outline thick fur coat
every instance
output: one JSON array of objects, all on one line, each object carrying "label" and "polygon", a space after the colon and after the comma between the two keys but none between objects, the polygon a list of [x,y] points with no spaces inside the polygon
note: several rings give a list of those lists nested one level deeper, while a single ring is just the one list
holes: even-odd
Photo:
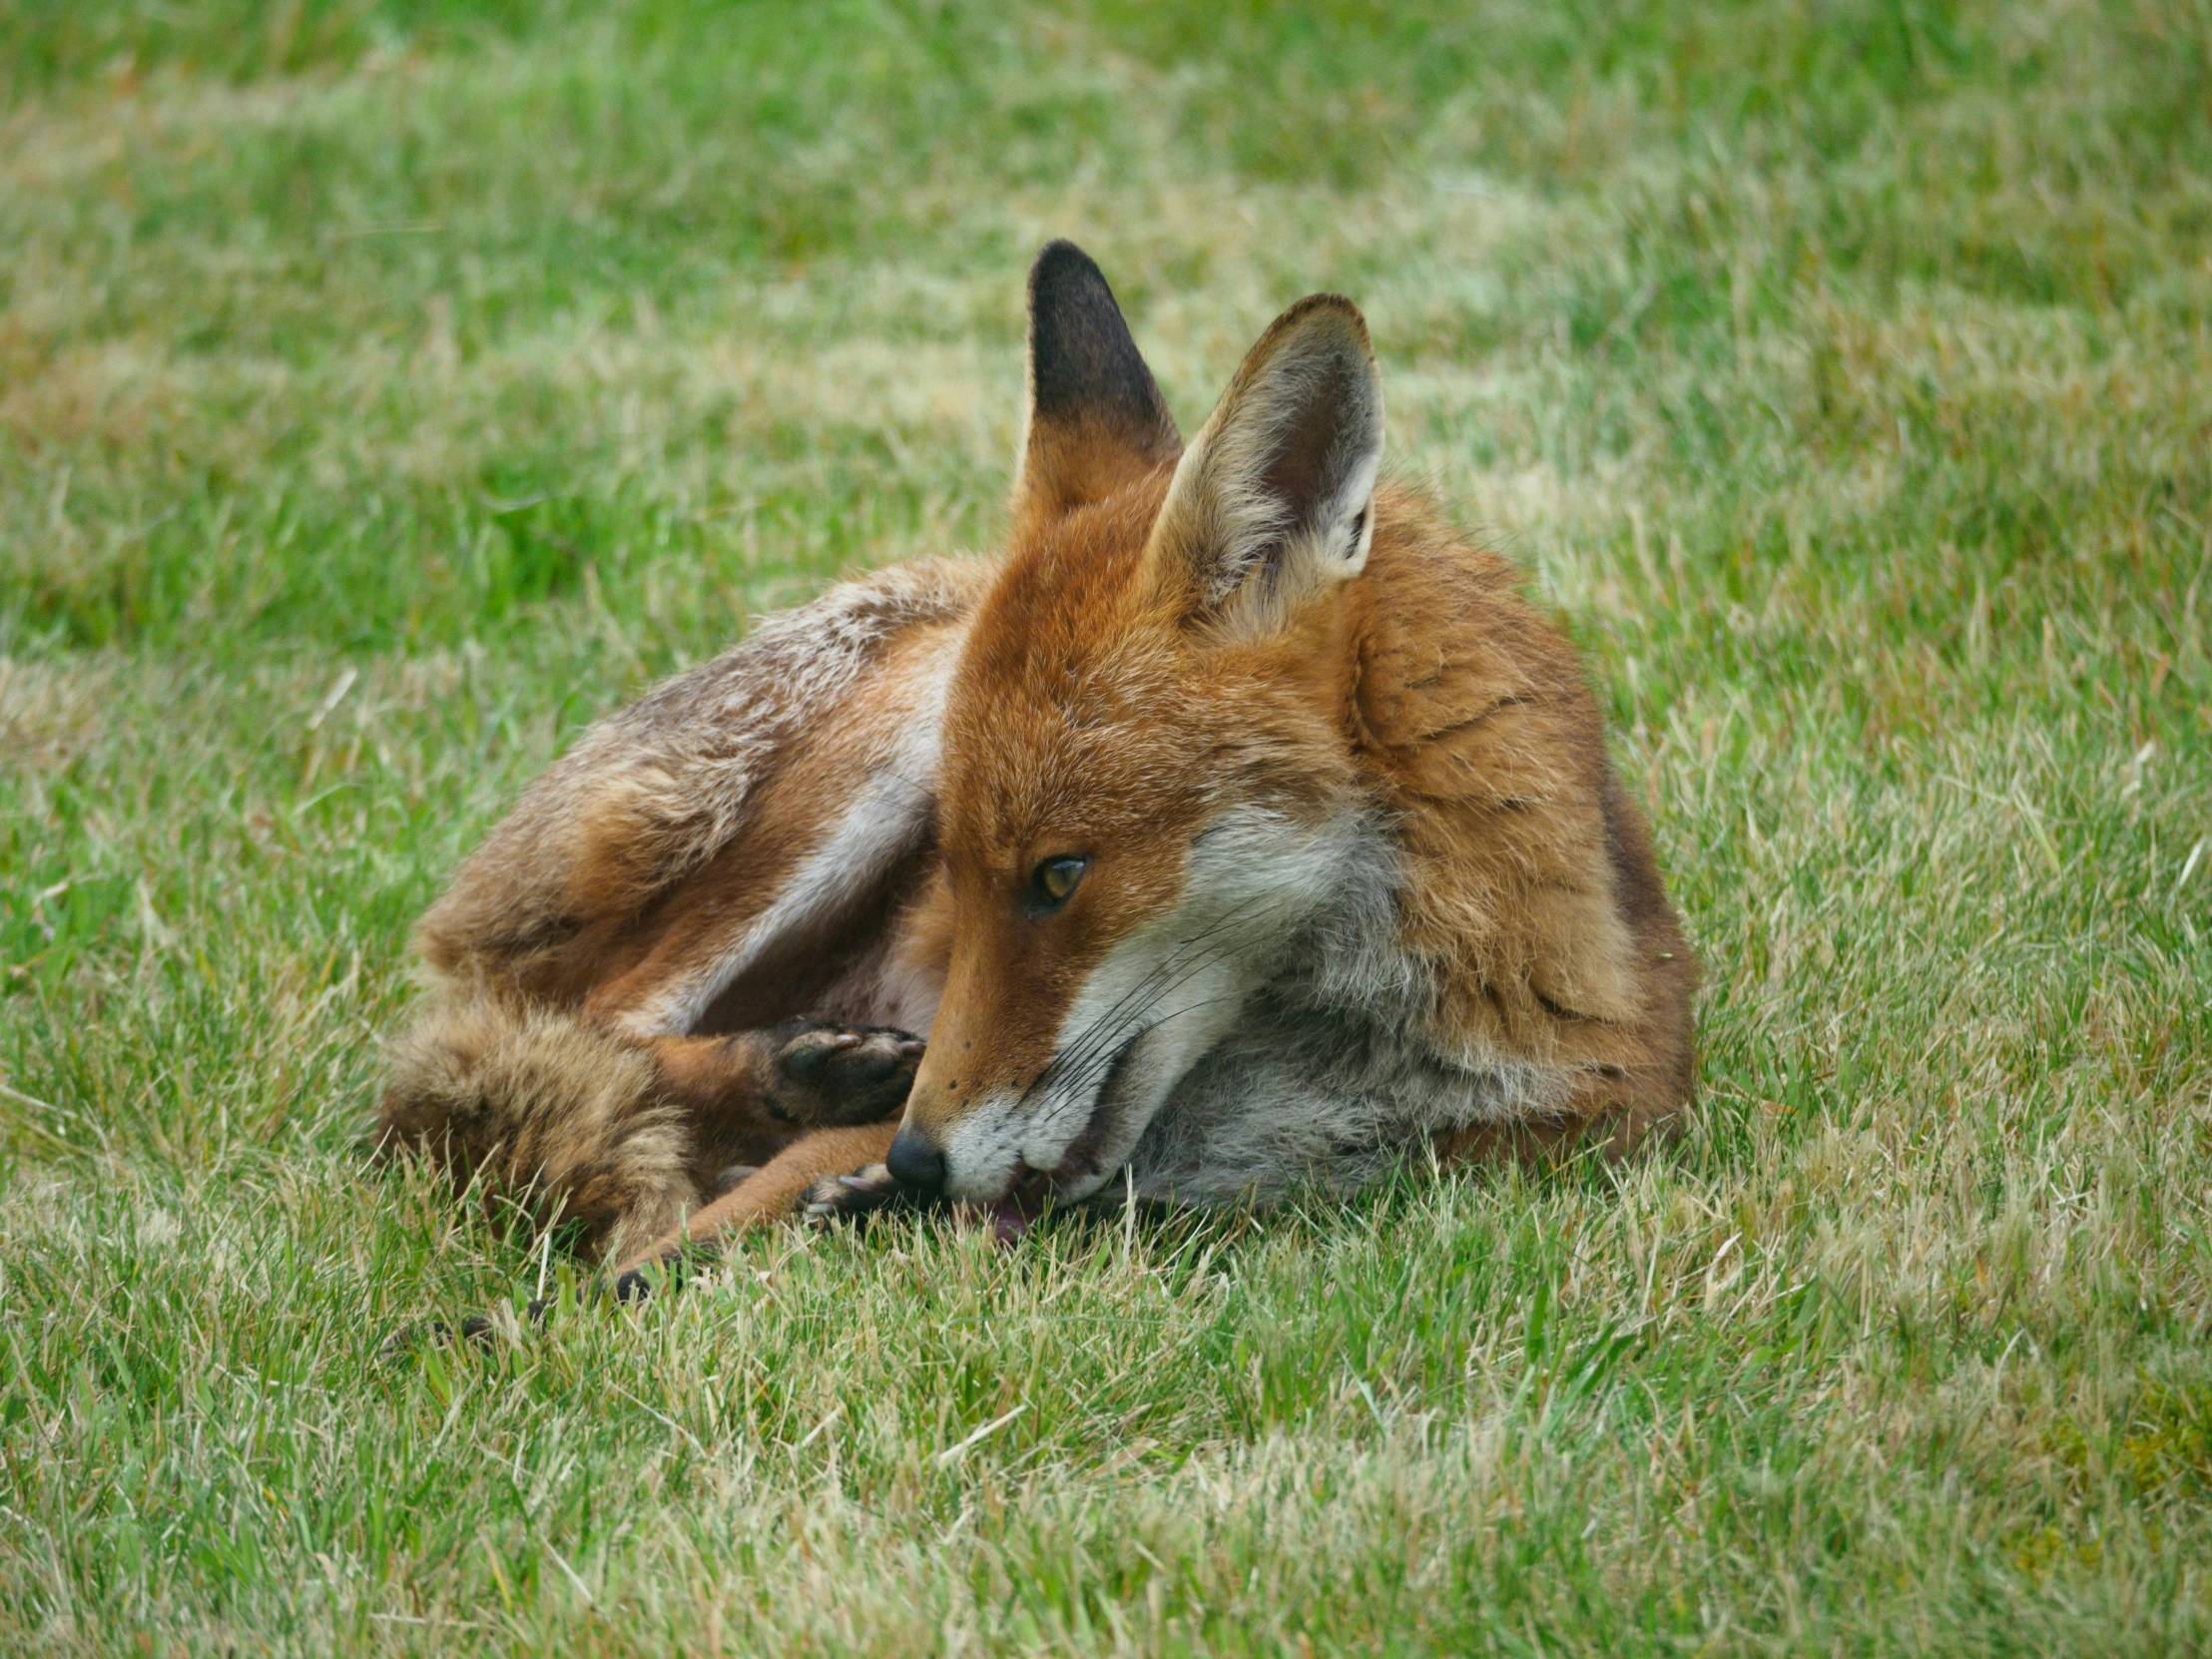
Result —
[{"label": "thick fur coat", "polygon": [[629,1262],[781,1214],[856,1209],[902,1194],[1026,1210],[1113,1193],[1195,1204],[1272,1196],[1301,1183],[1353,1186],[1407,1158],[1444,1163],[1590,1139],[1622,1151],[1690,1098],[1695,968],[1575,655],[1497,556],[1466,546],[1416,494],[1382,486],[1382,385],[1359,311],[1335,295],[1301,301],[1262,336],[1203,429],[1185,445],[1095,266],[1056,243],[1031,272],[1030,408],[1004,557],[900,566],[842,585],[591,729],[472,854],[416,934],[431,986],[415,1029],[394,1047],[383,1133],[499,1193],[529,1195]]}]

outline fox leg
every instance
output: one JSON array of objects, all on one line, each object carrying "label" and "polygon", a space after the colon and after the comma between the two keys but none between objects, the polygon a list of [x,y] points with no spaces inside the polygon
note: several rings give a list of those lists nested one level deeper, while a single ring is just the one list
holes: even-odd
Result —
[{"label": "fox leg", "polygon": [[790,1219],[802,1209],[804,1200],[820,1183],[835,1180],[846,1172],[880,1164],[898,1127],[895,1121],[823,1129],[801,1137],[719,1199],[688,1216],[683,1223],[616,1268],[615,1293],[619,1300],[631,1301],[647,1292],[649,1269],[672,1264],[688,1247],[711,1246],[739,1232]]},{"label": "fox leg", "polygon": [[489,1195],[525,1205],[548,1222],[579,1222],[593,1251],[620,1259],[667,1234],[731,1183],[724,1171],[766,1166],[808,1131],[895,1117],[922,1052],[921,1040],[889,1028],[800,1020],[726,1036],[631,1038],[567,1012],[482,993],[434,1007],[397,1048],[381,1113],[385,1147],[412,1147],[445,1162],[462,1181],[478,1180]]}]

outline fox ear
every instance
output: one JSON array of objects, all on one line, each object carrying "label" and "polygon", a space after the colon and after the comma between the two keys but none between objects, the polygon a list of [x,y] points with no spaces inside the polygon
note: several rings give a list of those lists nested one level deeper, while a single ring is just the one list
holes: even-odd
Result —
[{"label": "fox ear", "polygon": [[1041,251],[1029,274],[1027,420],[1013,506],[1017,534],[1110,494],[1136,476],[1175,459],[1182,447],[1180,434],[1099,268],[1070,242],[1056,240]]},{"label": "fox ear", "polygon": [[1247,635],[1277,627],[1299,603],[1356,575],[1364,568],[1373,536],[1373,500],[1384,429],[1381,385],[1366,325],[1358,308],[1343,296],[1317,293],[1284,312],[1251,350],[1213,413],[1181,459],[1145,553],[1163,595],[1187,616]]}]

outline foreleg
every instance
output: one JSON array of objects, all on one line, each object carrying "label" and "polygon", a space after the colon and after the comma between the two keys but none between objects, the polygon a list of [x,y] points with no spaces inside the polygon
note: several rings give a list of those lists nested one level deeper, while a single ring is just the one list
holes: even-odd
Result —
[{"label": "foreleg", "polygon": [[794,1218],[804,1210],[803,1200],[822,1182],[834,1182],[849,1172],[881,1164],[897,1126],[894,1121],[820,1130],[802,1137],[722,1197],[698,1211],[617,1269],[614,1288],[618,1299],[628,1301],[648,1292],[653,1270],[671,1267],[688,1249],[716,1246],[738,1233]]}]

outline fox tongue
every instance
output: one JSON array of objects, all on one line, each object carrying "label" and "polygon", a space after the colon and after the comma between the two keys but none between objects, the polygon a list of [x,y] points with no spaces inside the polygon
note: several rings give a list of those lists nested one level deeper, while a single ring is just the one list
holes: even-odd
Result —
[{"label": "fox tongue", "polygon": [[1041,1172],[1024,1168],[1019,1178],[1006,1194],[989,1207],[987,1212],[997,1240],[1001,1244],[1011,1243],[1025,1235],[1031,1223],[1046,1205],[1050,1191],[1050,1177]]}]

